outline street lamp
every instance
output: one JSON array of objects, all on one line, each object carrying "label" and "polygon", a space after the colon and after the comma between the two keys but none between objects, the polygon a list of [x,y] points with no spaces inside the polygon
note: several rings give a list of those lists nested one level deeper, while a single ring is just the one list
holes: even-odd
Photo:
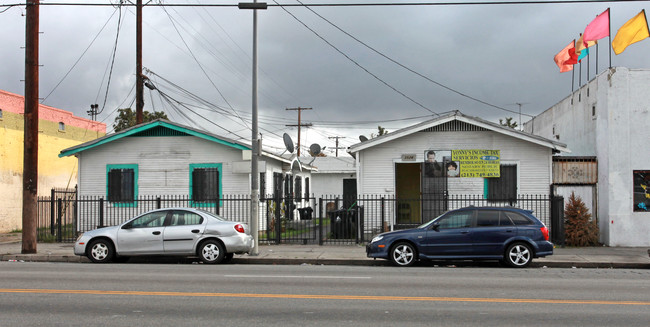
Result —
[{"label": "street lamp", "polygon": [[257,61],[257,9],[267,9],[267,3],[254,1],[255,2],[241,2],[237,5],[239,9],[253,9],[253,48],[252,79],[252,141],[251,176],[251,234],[254,239],[254,248],[250,255],[257,256],[259,252],[259,186],[258,159],[260,151],[258,140],[258,114],[257,83],[258,64]]}]

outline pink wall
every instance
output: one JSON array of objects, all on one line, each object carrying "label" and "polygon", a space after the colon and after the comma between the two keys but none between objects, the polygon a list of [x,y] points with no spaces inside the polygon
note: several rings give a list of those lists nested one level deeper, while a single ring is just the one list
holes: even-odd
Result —
[{"label": "pink wall", "polygon": [[[106,133],[106,124],[75,116],[70,112],[64,110],[51,107],[45,105],[39,104],[39,119],[55,122],[62,122],[67,126],[72,126],[98,132]],[[24,114],[24,97],[16,94],[0,90],[0,109],[4,111],[20,114]]]}]

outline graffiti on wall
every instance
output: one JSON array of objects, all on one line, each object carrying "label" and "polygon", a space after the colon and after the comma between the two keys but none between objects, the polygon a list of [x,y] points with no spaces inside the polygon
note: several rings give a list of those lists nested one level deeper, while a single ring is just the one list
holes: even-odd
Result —
[{"label": "graffiti on wall", "polygon": [[638,212],[645,212],[650,211],[650,170],[634,170],[633,173],[633,200],[634,206],[633,211]]}]

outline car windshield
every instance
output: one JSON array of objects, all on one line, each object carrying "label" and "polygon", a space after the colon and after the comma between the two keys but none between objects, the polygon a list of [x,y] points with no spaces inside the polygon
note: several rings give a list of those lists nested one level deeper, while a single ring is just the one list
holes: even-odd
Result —
[{"label": "car windshield", "polygon": [[415,228],[426,228],[428,227],[435,221],[443,215],[445,214],[441,214],[441,215],[421,225]]},{"label": "car windshield", "polygon": [[211,212],[205,210],[199,209],[198,210],[210,216],[211,217],[216,219],[220,221],[225,221],[225,219]]}]

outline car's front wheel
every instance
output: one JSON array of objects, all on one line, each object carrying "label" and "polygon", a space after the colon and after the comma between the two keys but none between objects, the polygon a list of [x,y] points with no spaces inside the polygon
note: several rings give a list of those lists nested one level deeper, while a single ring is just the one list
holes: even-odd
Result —
[{"label": "car's front wheel", "polygon": [[416,251],[413,245],[409,243],[405,242],[400,242],[393,246],[390,251],[390,259],[395,265],[400,266],[412,266],[416,262],[417,256]]},{"label": "car's front wheel", "polygon": [[202,261],[207,264],[214,264],[222,262],[226,254],[224,246],[219,242],[212,240],[208,240],[201,244],[198,255]]},{"label": "car's front wheel", "polygon": [[514,243],[507,248],[505,255],[505,263],[509,266],[517,268],[523,268],[528,266],[532,262],[533,256],[533,250],[528,244],[524,243]]},{"label": "car's front wheel", "polygon": [[110,262],[113,258],[115,254],[114,248],[111,242],[107,240],[103,239],[99,239],[92,242],[90,244],[87,251],[87,256],[92,262],[97,263],[105,263]]}]

